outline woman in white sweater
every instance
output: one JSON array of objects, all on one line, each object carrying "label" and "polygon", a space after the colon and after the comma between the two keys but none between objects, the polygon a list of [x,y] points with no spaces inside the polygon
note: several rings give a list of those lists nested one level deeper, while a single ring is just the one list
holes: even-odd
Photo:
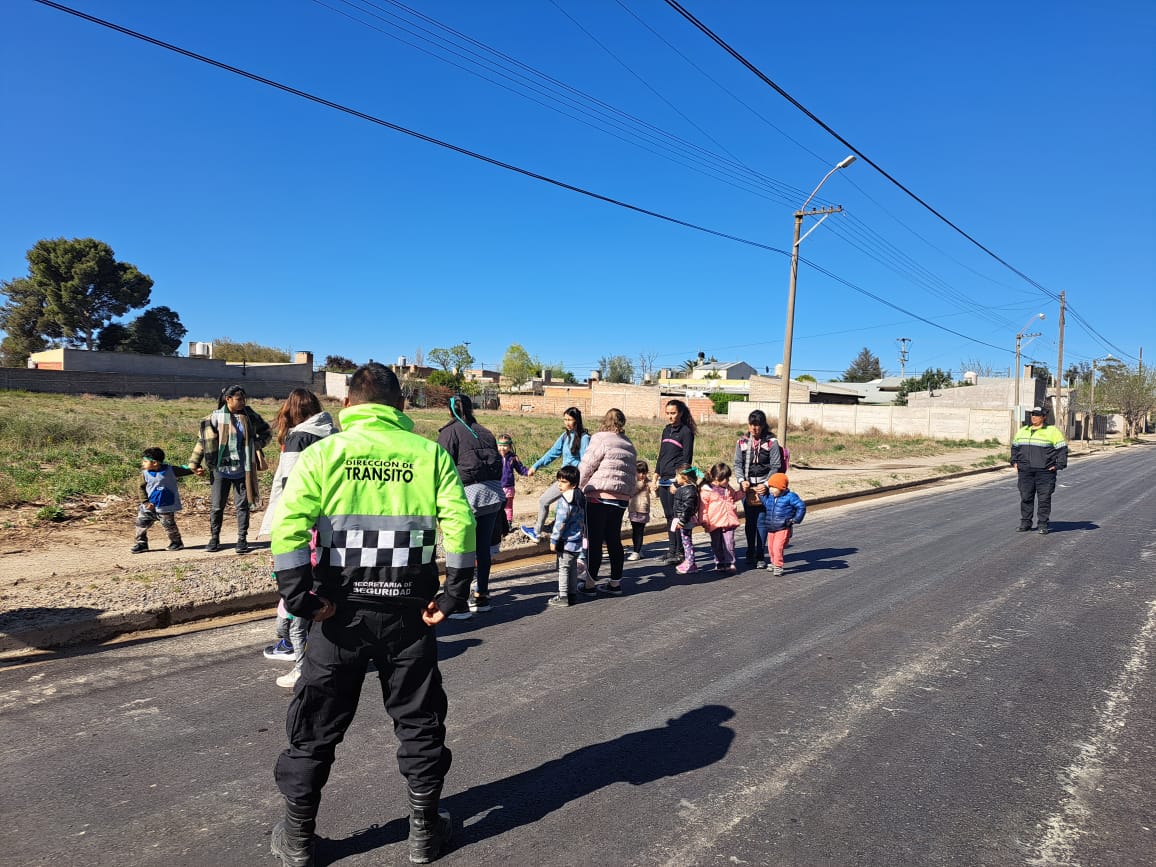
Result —
[{"label": "woman in white sweater", "polygon": [[587,499],[588,568],[591,579],[597,579],[602,557],[602,548],[605,543],[610,563],[610,577],[607,583],[597,585],[599,591],[615,595],[622,594],[621,580],[624,567],[624,550],[621,538],[622,521],[637,484],[637,451],[625,434],[626,418],[620,409],[607,410],[599,430],[593,435],[579,466],[580,478],[579,485]]}]

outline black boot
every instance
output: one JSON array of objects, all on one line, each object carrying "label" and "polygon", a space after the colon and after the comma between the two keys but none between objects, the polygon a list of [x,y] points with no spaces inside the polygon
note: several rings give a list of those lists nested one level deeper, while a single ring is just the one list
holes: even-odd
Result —
[{"label": "black boot", "polygon": [[411,811],[409,840],[410,862],[422,864],[433,862],[448,850],[452,831],[452,820],[450,814],[446,811],[438,809],[441,787],[440,786],[428,792],[418,793],[408,786],[408,795]]},{"label": "black boot", "polygon": [[275,825],[271,837],[271,854],[280,857],[283,867],[312,867],[313,863],[314,836],[318,803],[300,803],[286,799],[285,819]]},{"label": "black boot", "polygon": [[223,517],[223,511],[212,510],[210,514],[210,537],[205,549],[208,552],[215,552],[220,550],[219,538]]}]

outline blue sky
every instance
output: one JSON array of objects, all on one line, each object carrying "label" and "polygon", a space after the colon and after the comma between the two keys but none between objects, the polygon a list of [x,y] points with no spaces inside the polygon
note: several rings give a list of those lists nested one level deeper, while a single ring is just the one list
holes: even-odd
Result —
[{"label": "blue sky", "polygon": [[[658,366],[675,366],[699,352],[770,368],[782,359],[789,261],[786,255],[658,220],[530,179],[236,76],[28,0],[0,3],[0,156],[0,278],[26,274],[25,251],[41,238],[94,236],[155,279],[151,303],[177,309],[191,340],[232,339],[389,362],[465,341],[486,367],[497,367],[511,342],[584,378],[601,356],[652,354]],[[946,4],[914,2],[784,4],[743,0],[685,0],[686,8],[859,151],[1043,289],[1017,276],[936,218],[861,159],[826,182],[817,201],[845,206],[804,241],[801,255],[840,280],[803,264],[798,282],[792,373],[836,378],[865,345],[898,374],[898,337],[910,338],[907,373],[974,362],[1004,371],[1012,365],[1015,335],[1037,311],[1047,315],[1023,355],[1057,365],[1059,292],[1069,299],[1064,364],[1106,356],[1156,356],[1156,181],[1156,5],[1146,1]],[[848,150],[660,0],[408,0],[204,0],[194,4],[76,0],[73,8],[444,141],[596,193],[782,251],[791,247],[792,213]],[[474,56],[506,55],[485,81],[460,46],[453,57],[395,26],[427,15],[420,35],[475,39]],[[569,89],[572,107],[509,82],[514,64],[542,88],[540,74]]]}]

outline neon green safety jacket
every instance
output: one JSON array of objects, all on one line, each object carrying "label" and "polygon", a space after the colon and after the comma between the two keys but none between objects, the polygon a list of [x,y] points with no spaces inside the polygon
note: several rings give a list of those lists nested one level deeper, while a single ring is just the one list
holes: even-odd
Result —
[{"label": "neon green safety jacket", "polygon": [[1024,425],[1016,433],[1012,443],[1010,462],[1021,470],[1061,470],[1067,467],[1067,444],[1061,431],[1054,425],[1044,425],[1035,430],[1029,425]]},{"label": "neon green safety jacket", "polygon": [[[445,614],[464,609],[475,565],[475,521],[452,458],[437,443],[413,433],[413,421],[401,411],[382,404],[352,405],[339,414],[342,431],[320,440],[302,452],[277,503],[273,520],[271,545],[279,590],[289,613],[309,618],[321,605],[313,593],[336,602],[342,599],[386,606],[408,604],[425,605],[438,594],[439,580],[435,558],[437,531],[441,529],[446,557],[446,591],[437,604]],[[316,559],[311,559],[312,528],[317,527]]]}]

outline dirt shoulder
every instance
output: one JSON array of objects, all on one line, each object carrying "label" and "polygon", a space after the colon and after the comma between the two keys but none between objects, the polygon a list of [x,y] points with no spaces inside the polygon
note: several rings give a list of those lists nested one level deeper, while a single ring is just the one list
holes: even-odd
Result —
[{"label": "dirt shoulder", "polygon": [[[24,646],[19,634],[60,628],[66,634],[69,624],[97,620],[107,624],[146,622],[154,625],[200,615],[218,604],[224,610],[237,600],[252,600],[254,607],[274,602],[271,559],[267,542],[258,542],[251,553],[238,557],[229,546],[212,555],[202,549],[207,540],[207,515],[203,504],[194,500],[179,518],[186,548],[178,552],[163,551],[164,535],[158,524],[150,532],[151,542],[159,548],[143,554],[131,555],[133,503],[106,503],[84,518],[59,525],[24,523],[28,516],[11,516],[0,531],[0,653]],[[874,490],[990,466],[1005,466],[1002,449],[958,449],[944,455],[890,460],[885,456],[848,466],[792,467],[791,486],[807,501]],[[531,479],[519,479],[515,523],[532,522],[539,493],[546,487],[552,474],[542,473]],[[517,556],[517,549],[533,547],[516,531],[503,542],[503,555]],[[1072,444],[1073,455],[1089,451],[1081,444]],[[227,519],[223,542],[233,539]],[[253,527],[259,526],[261,514],[253,515]]]}]

